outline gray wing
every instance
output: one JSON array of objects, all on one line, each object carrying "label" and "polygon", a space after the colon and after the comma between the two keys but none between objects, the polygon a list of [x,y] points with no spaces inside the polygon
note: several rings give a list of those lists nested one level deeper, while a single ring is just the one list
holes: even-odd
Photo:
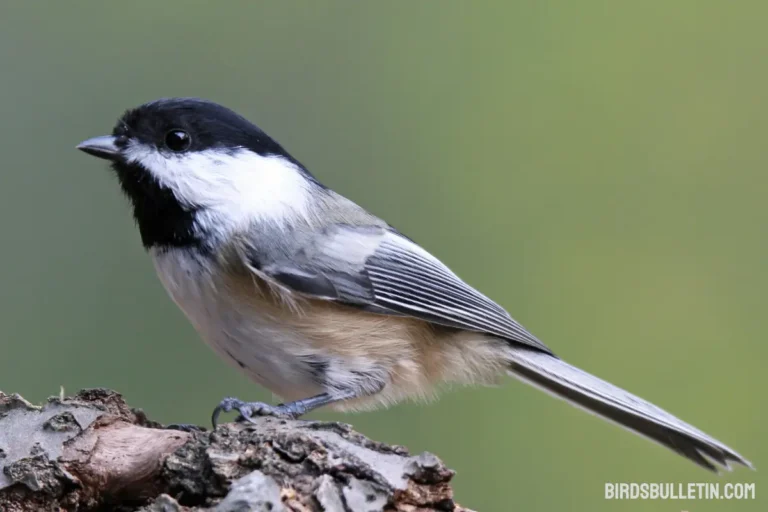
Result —
[{"label": "gray wing", "polygon": [[388,228],[333,225],[316,232],[295,234],[293,247],[276,252],[252,249],[248,252],[248,264],[260,274],[298,293],[328,300],[332,300],[378,313],[410,316],[445,326],[486,333],[529,346],[550,354],[550,350],[511,317],[504,309],[463,281],[432,255],[402,235]]}]

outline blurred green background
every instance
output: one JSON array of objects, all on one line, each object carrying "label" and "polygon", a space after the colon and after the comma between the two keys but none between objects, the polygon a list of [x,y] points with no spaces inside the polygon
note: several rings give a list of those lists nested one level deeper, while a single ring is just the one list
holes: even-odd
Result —
[{"label": "blurred green background", "polygon": [[[213,406],[225,395],[271,400],[270,395],[230,369],[205,346],[166,295],[141,247],[127,204],[105,164],[73,149],[80,140],[107,132],[124,109],[158,97],[195,95],[215,100],[241,112],[279,140],[322,181],[380,215],[440,257],[462,277],[499,302],[562,357],[655,402],[733,446],[764,470],[768,456],[766,441],[768,239],[766,235],[768,167],[768,3],[755,1],[686,0],[630,2],[529,0],[492,2],[1,2],[0,7],[0,287],[0,389],[38,401],[59,391],[99,386],[116,389],[158,421],[207,423]],[[429,405],[406,404],[373,413],[346,415],[322,412],[312,417],[344,420],[375,439],[435,452],[456,470],[457,501],[476,510],[705,511],[766,509],[764,474],[743,470],[717,478],[665,450],[509,379],[496,388],[458,390]],[[756,482],[757,500],[744,502],[604,501],[604,482]]]}]

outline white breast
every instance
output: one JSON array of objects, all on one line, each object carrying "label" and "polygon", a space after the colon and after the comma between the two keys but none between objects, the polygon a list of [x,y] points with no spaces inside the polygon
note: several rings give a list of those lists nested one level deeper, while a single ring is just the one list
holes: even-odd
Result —
[{"label": "white breast", "polygon": [[314,395],[322,391],[301,362],[301,355],[308,343],[295,332],[284,328],[266,315],[233,299],[217,275],[216,263],[190,249],[171,249],[151,252],[156,269],[162,283],[172,298],[185,314],[207,344],[232,365],[248,374],[252,379],[283,398],[302,398]]}]

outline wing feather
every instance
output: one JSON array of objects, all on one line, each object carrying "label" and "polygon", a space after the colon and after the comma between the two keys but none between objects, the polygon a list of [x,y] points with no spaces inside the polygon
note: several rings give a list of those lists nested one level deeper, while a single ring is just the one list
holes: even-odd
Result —
[{"label": "wing feather", "polygon": [[421,317],[427,315],[433,322],[494,335],[516,342],[531,346],[547,353],[552,353],[547,347],[518,323],[500,306],[462,280],[436,258],[414,243],[396,234],[391,234],[380,243],[376,250],[365,262],[365,269],[373,288],[376,301],[402,314]]},{"label": "wing feather", "polygon": [[409,316],[446,326],[490,334],[552,354],[547,347],[512,318],[504,309],[463,281],[445,265],[418,245],[393,230],[382,227],[360,227],[338,224],[326,227],[308,236],[304,233],[295,237],[296,246],[288,251],[282,250],[278,257],[261,252],[250,256],[248,264],[283,285],[299,293],[327,300],[332,300],[379,313]]}]

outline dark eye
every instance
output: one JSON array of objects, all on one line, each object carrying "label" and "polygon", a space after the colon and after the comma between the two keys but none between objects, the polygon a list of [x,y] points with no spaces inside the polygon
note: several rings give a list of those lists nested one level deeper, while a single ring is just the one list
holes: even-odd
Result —
[{"label": "dark eye", "polygon": [[191,137],[186,131],[175,129],[168,132],[165,137],[165,145],[171,150],[175,152],[182,152],[188,149],[191,144]]}]

